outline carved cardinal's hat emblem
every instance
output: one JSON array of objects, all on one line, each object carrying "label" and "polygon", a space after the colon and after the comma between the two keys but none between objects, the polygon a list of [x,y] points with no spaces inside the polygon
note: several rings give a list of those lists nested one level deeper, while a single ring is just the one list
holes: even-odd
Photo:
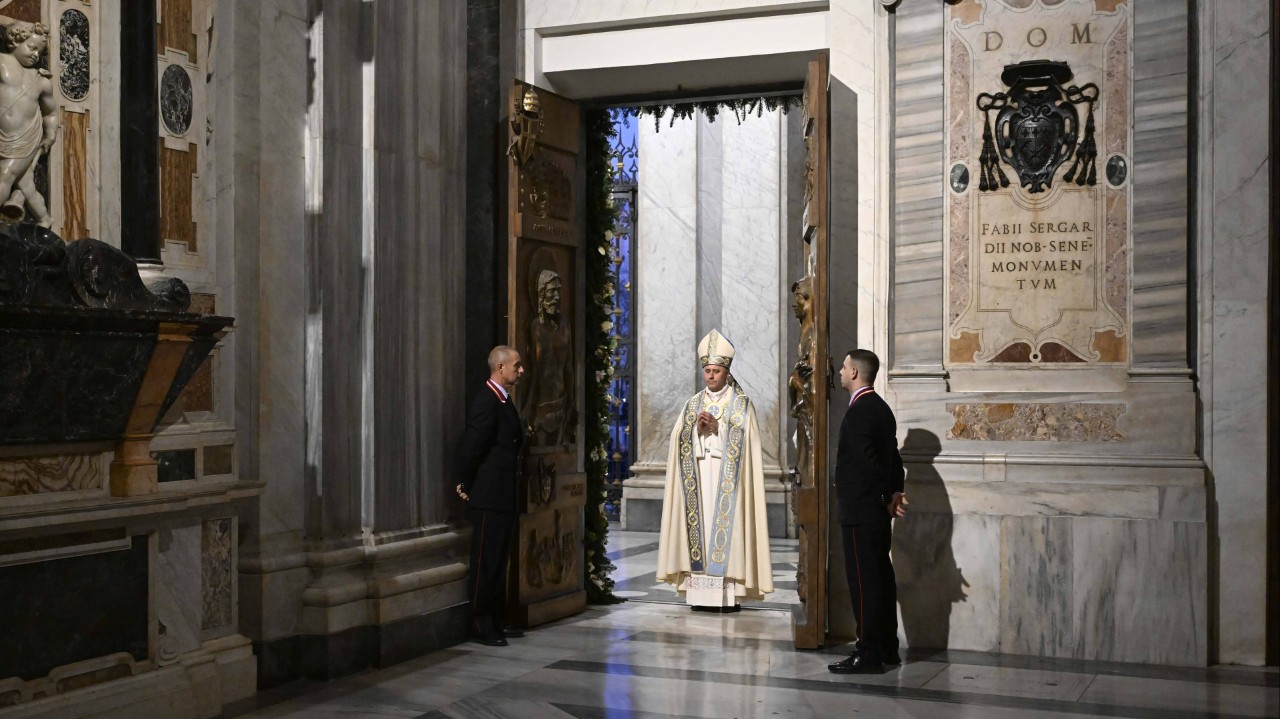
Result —
[{"label": "carved cardinal's hat emblem", "polygon": [[[1075,160],[1064,179],[1079,185],[1096,185],[1096,146],[1094,138],[1093,109],[1100,92],[1092,82],[1081,87],[1065,85],[1073,79],[1073,72],[1067,63],[1047,60],[1033,60],[1005,66],[1000,78],[1009,91],[978,95],[977,107],[984,112],[983,150],[980,156],[981,174],[979,190],[989,191],[1009,186],[1009,181],[1000,166],[1001,161],[1018,172],[1020,184],[1033,194],[1045,191],[1051,186],[1058,168],[1075,154]],[[1082,131],[1077,104],[1087,104],[1087,122]],[[997,111],[993,132],[990,111]]]}]

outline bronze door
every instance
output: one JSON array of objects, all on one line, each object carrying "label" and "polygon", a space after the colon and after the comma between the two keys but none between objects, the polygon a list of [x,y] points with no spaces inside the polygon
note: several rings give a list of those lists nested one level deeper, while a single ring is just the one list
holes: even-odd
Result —
[{"label": "bronze door", "polygon": [[797,421],[797,469],[793,499],[799,545],[797,588],[801,604],[792,611],[793,642],[796,649],[813,649],[824,645],[827,625],[828,419],[827,406],[830,386],[828,338],[828,174],[829,145],[828,130],[828,57],[824,52],[809,63],[804,90],[802,122],[806,160],[805,175],[805,204],[800,236],[791,241],[802,243],[803,273],[792,288],[800,325],[798,356],[790,377],[791,410]]},{"label": "bronze door", "polygon": [[534,626],[575,614],[585,608],[583,535],[586,480],[580,446],[584,385],[582,375],[584,298],[583,294],[584,170],[580,108],[570,100],[524,83],[514,82],[509,95],[508,150],[504,161],[508,192],[505,267],[508,342],[520,352],[527,372],[513,394],[528,434],[520,487],[518,530],[510,557],[510,619],[519,626]]}]

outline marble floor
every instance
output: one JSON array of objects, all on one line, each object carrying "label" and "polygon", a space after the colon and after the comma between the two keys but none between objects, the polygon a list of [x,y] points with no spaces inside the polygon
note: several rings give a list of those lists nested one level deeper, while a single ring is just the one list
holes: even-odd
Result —
[{"label": "marble floor", "polygon": [[782,541],[774,543],[775,578],[785,585],[769,600],[730,615],[693,613],[652,582],[657,535],[613,531],[609,554],[618,567],[614,575],[622,592],[633,593],[625,604],[592,608],[578,616],[538,628],[503,648],[467,643],[385,669],[367,672],[329,683],[299,682],[264,693],[235,709],[232,715],[260,718],[397,717],[432,719],[481,717],[639,719],[678,717],[991,717],[1076,717],[1201,718],[1280,717],[1280,674],[1277,670],[1224,667],[1201,669],[1058,660],[970,652],[908,651],[905,664],[879,676],[832,675],[825,666],[845,654],[847,646],[802,653],[791,649],[788,603],[794,600],[795,544]]}]

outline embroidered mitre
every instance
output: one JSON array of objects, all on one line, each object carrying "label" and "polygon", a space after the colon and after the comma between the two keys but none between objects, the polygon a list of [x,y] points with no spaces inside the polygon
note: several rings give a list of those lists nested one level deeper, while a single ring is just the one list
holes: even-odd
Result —
[{"label": "embroidered mitre", "polygon": [[700,366],[715,365],[725,366],[726,370],[730,367],[735,354],[735,350],[731,342],[714,328],[699,342],[698,351]]}]

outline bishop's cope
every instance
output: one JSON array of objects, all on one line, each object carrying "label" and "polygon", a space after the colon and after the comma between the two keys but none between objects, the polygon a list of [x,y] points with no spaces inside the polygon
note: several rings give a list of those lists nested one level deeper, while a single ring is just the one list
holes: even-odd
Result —
[{"label": "bishop's cope", "polygon": [[711,611],[734,611],[742,600],[760,599],[773,589],[761,451],[761,438],[753,403],[729,372],[735,353],[733,345],[714,329],[699,342],[698,354],[706,387],[691,397],[684,405],[671,433],[659,543],[657,580],[672,584],[693,608]]}]

